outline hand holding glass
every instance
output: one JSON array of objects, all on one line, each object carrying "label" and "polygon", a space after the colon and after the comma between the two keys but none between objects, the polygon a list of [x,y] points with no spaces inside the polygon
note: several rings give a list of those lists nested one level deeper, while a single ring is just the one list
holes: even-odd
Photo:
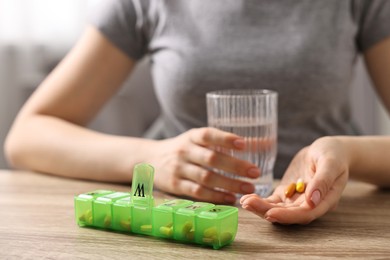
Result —
[{"label": "hand holding glass", "polygon": [[255,193],[263,197],[267,196],[271,193],[273,184],[273,170],[276,156],[277,146],[277,102],[278,96],[276,92],[264,89],[232,89],[209,92],[206,96],[207,102],[208,125],[225,131],[234,133],[244,138],[246,145],[245,151],[222,150],[217,147],[218,150],[240,159],[250,161],[259,167],[261,174],[260,178],[254,179],[246,178],[219,170],[215,170],[219,173],[226,175],[232,178],[238,178],[254,184],[255,188]]}]

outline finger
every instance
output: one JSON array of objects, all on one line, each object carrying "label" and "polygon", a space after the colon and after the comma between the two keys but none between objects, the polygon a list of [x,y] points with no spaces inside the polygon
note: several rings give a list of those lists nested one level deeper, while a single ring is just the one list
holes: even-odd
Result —
[{"label": "finger", "polygon": [[240,202],[242,206],[242,208],[246,209],[262,217],[266,214],[266,212],[275,207],[281,207],[265,200],[257,196],[248,196],[242,203]]},{"label": "finger", "polygon": [[[274,208],[270,209],[265,215],[264,218],[269,221],[273,223],[288,224],[307,224],[311,222],[318,217],[326,212],[326,211],[320,208],[324,206],[317,207],[316,209],[312,209],[307,203],[307,207],[302,206],[288,207],[289,208],[284,207]],[[315,211],[318,211],[317,215]]]},{"label": "finger", "polygon": [[271,222],[275,222],[283,224],[308,224],[314,220],[326,214],[333,206],[339,197],[341,193],[339,189],[334,189],[329,192],[327,197],[315,208],[313,208],[309,205],[305,199],[302,200],[294,205],[290,207],[275,207],[271,209],[265,214],[264,218]]},{"label": "finger", "polygon": [[253,184],[239,180],[240,179],[233,179],[228,177],[206,169],[206,168],[192,164],[186,164],[183,169],[182,177],[191,180],[204,186],[211,189],[217,187],[230,192],[245,194],[252,193],[256,190]]},{"label": "finger", "polygon": [[339,166],[339,163],[333,160],[328,159],[318,160],[316,170],[312,179],[308,183],[305,192],[306,200],[309,205],[314,208],[320,204],[322,200],[326,197],[328,192],[330,191],[336,180],[340,175],[344,175],[343,168]]},{"label": "finger", "polygon": [[194,182],[189,180],[181,180],[178,186],[178,190],[180,194],[192,197],[203,201],[207,201],[215,203],[227,204],[231,204],[235,203],[236,199],[235,195],[231,193],[210,189]]},{"label": "finger", "polygon": [[288,198],[285,196],[286,188],[290,185],[286,185],[280,184],[282,185],[277,186],[273,194],[266,198],[264,199],[269,202],[287,207],[293,206],[300,203],[299,201],[302,201],[302,194],[298,193],[295,193],[292,197]]},{"label": "finger", "polygon": [[277,203],[281,203],[283,201],[281,197],[277,194],[275,193],[266,198],[265,199],[267,202],[277,204]]},{"label": "finger", "polygon": [[245,148],[245,142],[244,138],[232,133],[223,131],[215,128],[209,127],[202,128],[194,129],[190,131],[190,140],[195,143],[199,145],[208,147],[212,146],[213,147],[218,146],[230,149],[237,149],[241,150]]},{"label": "finger", "polygon": [[243,204],[246,199],[254,196],[259,196],[257,194],[251,193],[253,194],[249,194],[243,195],[240,199],[240,204]]},{"label": "finger", "polygon": [[246,149],[254,151],[269,151],[270,148],[275,145],[277,139],[273,138],[252,138],[246,139],[238,135],[215,128],[211,127],[206,127],[202,128],[193,129],[190,133],[190,140],[195,143],[202,146],[211,147],[222,147],[222,150],[236,149],[241,150]]},{"label": "finger", "polygon": [[[270,203],[276,204],[281,203],[282,203],[282,200],[280,196],[276,194],[273,194],[266,198],[261,198],[264,200]],[[254,193],[250,194],[247,194],[242,196],[240,200],[240,204],[243,204],[248,198],[253,197],[260,197],[260,196]]]},{"label": "finger", "polygon": [[197,145],[193,145],[187,150],[189,151],[186,155],[185,159],[191,163],[195,164],[200,165],[207,168],[213,168],[225,171],[226,172],[249,178],[256,178],[260,176],[260,170],[253,164],[247,161],[238,159],[229,155]]}]

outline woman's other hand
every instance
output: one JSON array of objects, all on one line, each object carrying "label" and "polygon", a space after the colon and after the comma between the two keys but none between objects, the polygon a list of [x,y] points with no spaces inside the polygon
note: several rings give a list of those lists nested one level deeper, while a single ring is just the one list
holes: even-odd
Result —
[{"label": "woman's other hand", "polygon": [[[302,149],[294,158],[288,168],[280,184],[275,190],[272,195],[267,198],[261,198],[254,194],[246,195],[241,198],[240,202],[243,208],[250,211],[267,220],[274,223],[289,224],[307,224],[320,217],[337,206],[339,200],[347,182],[349,174],[349,155],[342,142],[339,142],[338,137],[325,137],[317,140],[311,145]],[[301,193],[296,192],[291,198],[286,198],[285,191],[289,184],[296,182],[300,178],[305,181],[306,187],[305,191]]]}]

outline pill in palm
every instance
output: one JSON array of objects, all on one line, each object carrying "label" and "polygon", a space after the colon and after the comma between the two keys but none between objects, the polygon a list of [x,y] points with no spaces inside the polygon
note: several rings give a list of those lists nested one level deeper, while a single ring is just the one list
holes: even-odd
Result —
[{"label": "pill in palm", "polygon": [[305,184],[301,178],[299,178],[296,184],[296,191],[300,193],[303,193],[305,190]]},{"label": "pill in palm", "polygon": [[294,194],[296,190],[296,185],[295,183],[291,183],[286,189],[285,192],[285,196],[288,198],[292,197]]}]

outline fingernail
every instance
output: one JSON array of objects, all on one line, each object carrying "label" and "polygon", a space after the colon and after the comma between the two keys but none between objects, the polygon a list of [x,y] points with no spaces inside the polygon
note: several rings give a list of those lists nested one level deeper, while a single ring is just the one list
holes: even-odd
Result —
[{"label": "fingernail", "polygon": [[319,191],[320,190],[316,190],[312,193],[311,200],[316,207],[320,202],[321,198],[321,195]]},{"label": "fingernail", "polygon": [[242,184],[241,187],[240,186],[242,192],[246,194],[251,193],[255,192],[253,191],[255,190],[253,185],[248,183],[244,183],[246,184]]},{"label": "fingernail", "polygon": [[249,196],[250,195],[243,195],[240,199],[239,203],[240,201],[240,204],[243,204]]},{"label": "fingernail", "polygon": [[278,221],[274,218],[270,217],[266,217],[265,219],[270,222],[273,223],[277,222]]},{"label": "fingernail", "polygon": [[251,168],[247,171],[247,175],[252,178],[256,178],[260,176],[260,170],[257,168]]},{"label": "fingernail", "polygon": [[243,209],[253,212],[255,211],[251,206],[247,204],[243,204],[242,207]]},{"label": "fingernail", "polygon": [[236,199],[236,197],[232,195],[228,195],[224,197],[225,202],[230,203],[235,203]]},{"label": "fingernail", "polygon": [[243,139],[236,139],[233,143],[236,147],[241,149],[245,147],[245,140]]}]

